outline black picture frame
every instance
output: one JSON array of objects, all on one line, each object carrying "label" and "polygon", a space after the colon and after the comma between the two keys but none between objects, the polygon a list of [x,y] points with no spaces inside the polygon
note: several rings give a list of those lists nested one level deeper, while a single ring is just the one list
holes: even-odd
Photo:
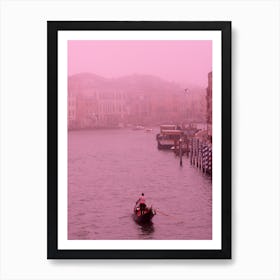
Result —
[{"label": "black picture frame", "polygon": [[[47,21],[47,90],[48,94],[47,101],[47,139],[48,161],[47,166],[48,170],[47,199],[47,258],[50,259],[231,259],[231,21],[186,21],[184,22],[168,21],[58,21]],[[222,195],[221,199],[222,203],[221,250],[213,250],[209,249],[201,250],[104,250],[58,249],[58,31],[75,30],[75,31],[92,30],[132,30],[136,32],[140,30],[214,30],[221,31],[222,53],[222,73],[221,81],[222,95],[221,114],[222,156],[221,160],[222,166],[221,174],[222,190]]]}]

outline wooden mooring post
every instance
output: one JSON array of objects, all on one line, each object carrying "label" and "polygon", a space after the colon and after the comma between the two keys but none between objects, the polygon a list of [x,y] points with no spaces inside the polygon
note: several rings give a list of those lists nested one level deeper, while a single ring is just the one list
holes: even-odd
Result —
[{"label": "wooden mooring post", "polygon": [[209,175],[213,174],[212,173],[212,145],[200,139],[196,138],[193,138],[189,139],[189,150],[190,164],[194,166],[200,170],[204,173],[206,173]]},{"label": "wooden mooring post", "polygon": [[179,152],[180,162],[180,166],[182,166],[182,140],[180,137],[179,142]]}]

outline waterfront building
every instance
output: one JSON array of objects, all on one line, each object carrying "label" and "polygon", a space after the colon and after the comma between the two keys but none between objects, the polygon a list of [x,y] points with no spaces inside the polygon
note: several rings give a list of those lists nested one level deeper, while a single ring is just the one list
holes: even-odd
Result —
[{"label": "waterfront building", "polygon": [[208,74],[208,86],[206,90],[207,92],[206,96],[207,106],[207,128],[208,136],[212,138],[212,72],[211,72],[209,73]]},{"label": "waterfront building", "polygon": [[121,124],[126,120],[128,112],[127,103],[126,93],[124,91],[116,90],[107,90],[103,91],[96,92],[97,96],[98,111],[97,116],[98,124],[101,126],[107,126],[112,127],[117,126]]},{"label": "waterfront building", "polygon": [[90,74],[79,74],[68,79],[68,120],[69,128],[75,128],[122,127],[126,125],[135,125],[150,126],[165,123],[182,123],[186,120],[187,104],[187,100],[181,88],[175,84],[171,84],[160,80],[157,78],[145,77],[133,77],[118,79],[107,79]]},{"label": "waterfront building", "polygon": [[96,126],[97,121],[98,109],[98,105],[95,97],[81,94],[79,96],[78,94],[77,107],[77,119],[78,127],[81,128],[88,128]]},{"label": "waterfront building", "polygon": [[77,97],[75,91],[67,91],[69,92],[68,97],[68,128],[70,129],[75,128],[77,120]]},{"label": "waterfront building", "polygon": [[[126,95],[123,91],[109,90],[98,90],[94,88],[87,88],[79,91],[75,99],[75,118],[76,128],[87,128],[110,127],[115,127],[119,125],[124,123],[127,117],[128,111],[126,100]],[[68,116],[70,122],[70,116],[72,116],[72,108],[68,103]],[[69,91],[69,100],[72,95],[71,91]]]}]

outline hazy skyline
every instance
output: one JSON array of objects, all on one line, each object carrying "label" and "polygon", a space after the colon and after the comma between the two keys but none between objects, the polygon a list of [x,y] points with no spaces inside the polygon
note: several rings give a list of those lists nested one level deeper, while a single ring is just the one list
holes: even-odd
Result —
[{"label": "hazy skyline", "polygon": [[84,72],[88,72],[109,78],[116,78],[122,76],[134,74],[145,74],[154,75],[164,79],[182,84],[186,84],[197,85],[207,87],[208,72],[212,71],[212,41],[206,40],[178,40],[174,41],[168,40],[122,40],[114,41],[108,40],[104,41],[100,40],[80,41],[68,41],[68,75],[72,75]]}]

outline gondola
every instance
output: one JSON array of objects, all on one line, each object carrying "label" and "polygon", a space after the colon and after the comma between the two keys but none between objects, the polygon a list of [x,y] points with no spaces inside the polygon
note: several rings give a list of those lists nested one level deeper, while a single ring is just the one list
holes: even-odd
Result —
[{"label": "gondola", "polygon": [[156,215],[156,212],[152,207],[148,208],[147,206],[143,214],[141,215],[140,207],[138,206],[137,208],[135,205],[133,212],[133,217],[134,221],[141,224],[146,223],[152,222],[151,221],[154,215]]}]

